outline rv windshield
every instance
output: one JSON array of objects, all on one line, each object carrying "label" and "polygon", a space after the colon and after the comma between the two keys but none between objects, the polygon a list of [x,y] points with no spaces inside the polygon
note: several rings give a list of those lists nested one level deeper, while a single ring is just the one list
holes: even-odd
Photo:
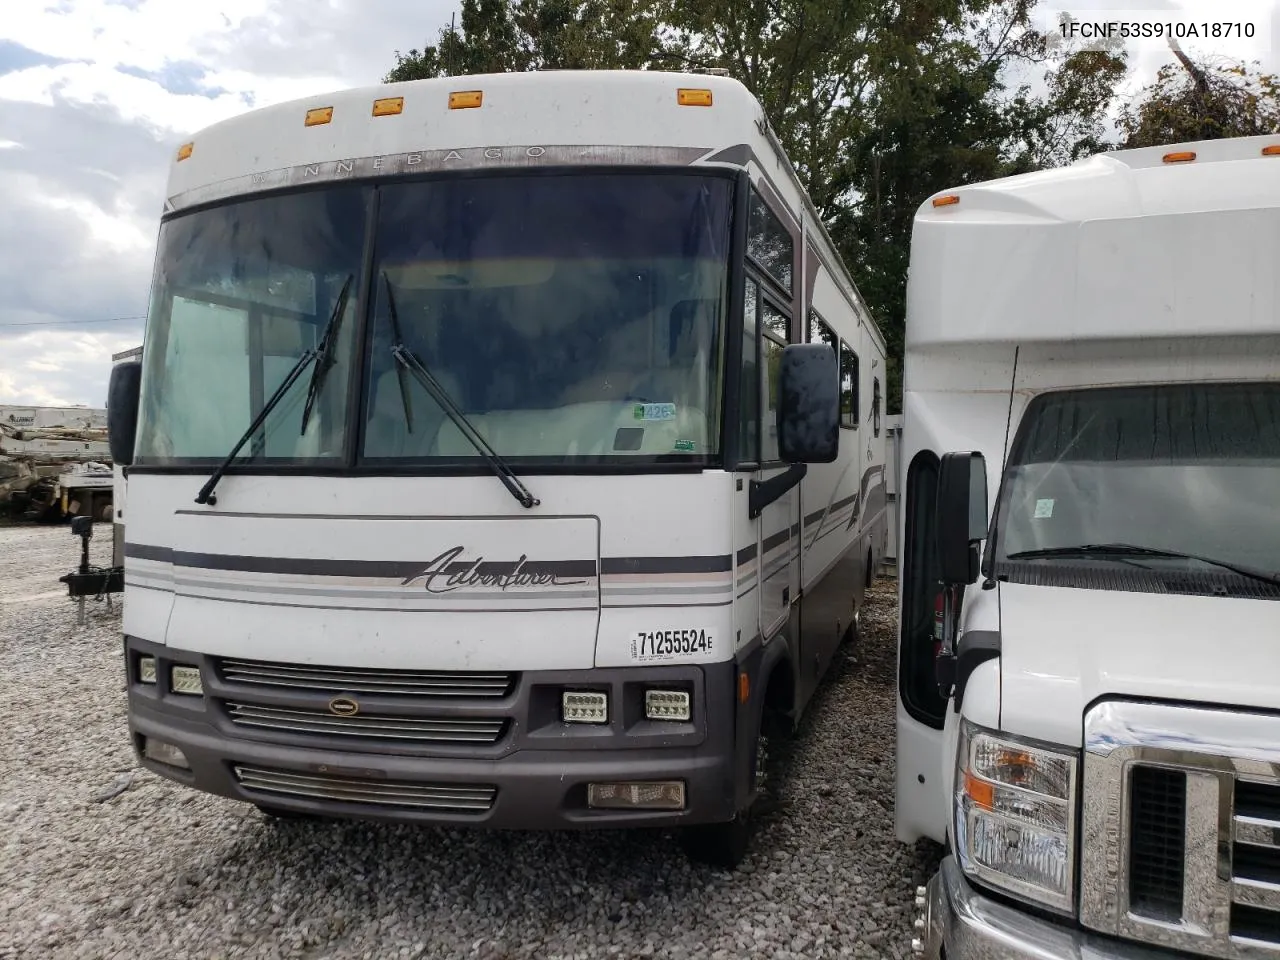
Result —
[{"label": "rv windshield", "polygon": [[1070,570],[1101,565],[1140,574],[1144,571],[1231,575],[1208,559],[1266,574],[1280,573],[1280,511],[1276,507],[1276,492],[1280,487],[1280,384],[1192,384],[1083,390],[1043,395],[1031,403],[1011,454],[999,506],[996,549],[996,573],[1018,581],[1021,564]]},{"label": "rv windshield", "polygon": [[697,462],[718,453],[723,337],[732,187],[730,180],[691,174],[523,175],[407,182],[382,189],[375,270],[377,298],[372,316],[362,455],[365,462],[456,466],[480,464],[480,455],[456,423],[413,377],[402,386],[392,352],[394,337],[388,289],[405,344],[429,369],[470,425],[508,462],[529,466],[599,461]]},{"label": "rv windshield", "polygon": [[[348,385],[355,349],[357,297],[341,293],[358,289],[370,191],[360,186],[253,199],[219,206],[168,221],[161,227],[144,350],[144,372],[136,455],[137,464],[208,463],[224,459],[307,349],[317,348],[332,317],[335,335],[326,348],[328,366],[309,392],[310,370],[287,390],[236,460],[284,463],[337,462],[343,457],[347,429]],[[303,413],[312,392],[312,409],[303,431]]]}]

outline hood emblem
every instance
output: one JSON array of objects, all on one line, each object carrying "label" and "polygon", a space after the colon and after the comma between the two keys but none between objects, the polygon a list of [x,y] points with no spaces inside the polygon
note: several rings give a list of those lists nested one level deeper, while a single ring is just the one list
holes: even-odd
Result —
[{"label": "hood emblem", "polygon": [[329,700],[328,707],[329,712],[335,715],[343,717],[350,717],[358,714],[360,707],[357,701],[351,698],[343,696],[339,696]]}]

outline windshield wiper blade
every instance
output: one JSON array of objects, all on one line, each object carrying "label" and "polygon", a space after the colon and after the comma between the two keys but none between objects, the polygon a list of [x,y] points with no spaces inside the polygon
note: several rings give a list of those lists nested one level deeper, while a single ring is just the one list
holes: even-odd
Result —
[{"label": "windshield wiper blade", "polygon": [[195,499],[196,504],[216,505],[217,499],[213,492],[216,485],[244,445],[258,430],[267,417],[298,378],[308,363],[317,358],[317,350],[309,347],[299,358],[250,424],[233,448],[204,485]]},{"label": "windshield wiper blade", "polygon": [[1163,558],[1192,560],[1231,571],[1241,576],[1261,582],[1280,585],[1280,574],[1275,574],[1215,558],[1188,553],[1124,543],[1103,543],[1038,549],[1018,552],[1007,556],[1006,560],[1017,560],[1079,556],[1107,556],[1122,557],[1145,556]]},{"label": "windshield wiper blade", "polygon": [[[384,272],[383,276],[387,287],[389,312],[393,329],[392,355],[401,374],[406,371],[413,374],[459,430],[486,461],[495,474],[518,502],[527,509],[538,506],[541,502],[532,495],[508,465],[476,429],[438,381],[413,351],[402,342],[399,323],[390,281]],[[401,378],[401,389],[406,415],[406,421],[410,422],[411,415],[406,384]]]},{"label": "windshield wiper blade", "polygon": [[348,274],[317,346],[318,359],[313,369],[301,421],[300,435],[304,435],[315,403],[327,373],[334,363],[334,355],[337,336],[345,311],[351,285],[354,279],[354,274]]}]

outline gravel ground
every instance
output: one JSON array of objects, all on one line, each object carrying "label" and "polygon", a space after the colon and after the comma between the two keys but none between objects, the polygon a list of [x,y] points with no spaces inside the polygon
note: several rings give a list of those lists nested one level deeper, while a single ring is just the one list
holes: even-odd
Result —
[{"label": "gravel ground", "polygon": [[[902,846],[893,838],[894,581],[880,580],[865,611],[857,652],[838,667],[781,760],[786,775],[779,802],[763,823],[751,859],[732,875],[688,864],[669,835],[653,832],[514,834],[391,827],[367,823],[269,823],[252,807],[186,790],[136,767],[127,739],[119,640],[119,607],[92,603],[83,629],[57,578],[78,564],[78,543],[64,527],[0,527],[0,663],[4,664],[0,713],[0,812],[3,883],[0,887],[0,958],[380,958],[742,957],[909,957],[914,889],[936,869],[936,848]],[[94,562],[110,562],[110,527],[95,526]]]}]

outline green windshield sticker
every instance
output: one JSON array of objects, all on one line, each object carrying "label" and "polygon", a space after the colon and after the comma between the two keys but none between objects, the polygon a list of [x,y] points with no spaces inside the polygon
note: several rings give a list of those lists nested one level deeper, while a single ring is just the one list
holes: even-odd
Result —
[{"label": "green windshield sticker", "polygon": [[666,421],[676,419],[676,408],[674,403],[644,403],[635,405],[633,411],[634,420],[647,421]]},{"label": "green windshield sticker", "polygon": [[675,443],[675,449],[678,451],[687,451],[691,452],[695,450],[695,443],[691,440],[677,440]]},{"label": "green windshield sticker", "polygon": [[1055,503],[1055,499],[1038,499],[1035,506],[1034,515],[1034,519],[1043,519],[1052,517]]}]

